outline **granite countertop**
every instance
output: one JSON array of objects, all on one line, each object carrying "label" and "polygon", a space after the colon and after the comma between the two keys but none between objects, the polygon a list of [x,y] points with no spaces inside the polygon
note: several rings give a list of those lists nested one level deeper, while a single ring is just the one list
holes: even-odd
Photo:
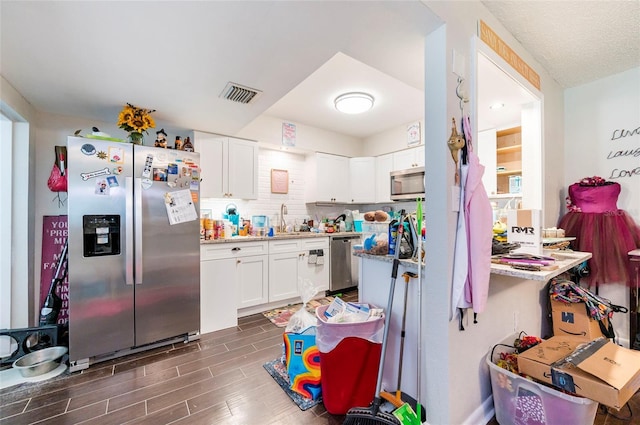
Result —
[{"label": "granite countertop", "polygon": [[359,235],[359,233],[353,232],[318,233],[310,232],[293,232],[289,233],[278,233],[273,236],[235,236],[229,239],[200,240],[200,244],[208,244],[229,243],[244,242],[267,241],[271,240],[294,239],[306,238],[329,237],[341,237],[355,235]]},{"label": "granite countertop", "polygon": [[[507,265],[495,264],[491,264],[491,274],[502,275],[530,280],[541,281],[547,281],[576,266],[592,257],[591,253],[572,251],[545,251],[544,254],[556,258],[556,263],[559,267],[555,270],[533,271],[529,271],[514,269]],[[365,259],[370,259],[378,261],[393,263],[393,256],[389,255],[374,255],[361,252],[356,252],[352,255]],[[405,260],[399,260],[401,264],[408,268],[418,269],[418,262],[407,259]]]},{"label": "granite countertop", "polygon": [[[354,252],[352,256],[359,257],[365,259],[369,259],[383,262],[387,262],[391,264],[393,263],[394,257],[393,255],[378,255],[370,254],[363,252]],[[400,264],[406,267],[404,268],[418,270],[418,262],[410,259],[400,259]]]},{"label": "granite countertop", "polygon": [[587,252],[569,251],[564,250],[562,251],[544,251],[543,255],[549,256],[556,259],[556,263],[559,267],[554,270],[528,271],[515,269],[507,265],[491,263],[491,273],[530,280],[543,281],[547,281],[574,267],[591,258],[592,254]]}]

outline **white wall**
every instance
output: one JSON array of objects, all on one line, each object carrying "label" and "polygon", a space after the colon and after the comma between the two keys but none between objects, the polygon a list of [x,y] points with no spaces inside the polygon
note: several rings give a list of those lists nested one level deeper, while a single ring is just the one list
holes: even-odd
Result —
[{"label": "white wall", "polygon": [[[620,184],[621,192],[618,202],[618,208],[625,210],[640,226],[640,68],[636,68],[577,87],[565,90],[565,151],[567,155],[564,159],[564,188],[562,198],[567,196],[568,186],[584,177],[597,175]],[[625,284],[600,284],[599,294],[619,305],[629,306],[629,292]],[[628,347],[629,341],[629,316],[625,314],[615,314],[613,320],[614,327],[620,342]],[[560,216],[567,211],[563,207]],[[627,155],[619,155],[620,151]]]},{"label": "white wall", "polygon": [[2,244],[0,248],[2,272],[0,294],[2,298],[0,305],[2,310],[0,327],[10,327],[17,328],[29,326],[29,318],[35,310],[28,301],[33,293],[33,271],[35,262],[31,253],[31,242],[34,237],[34,193],[28,189],[32,187],[35,170],[34,160],[36,112],[26,99],[11,86],[7,80],[0,76],[0,109],[7,120],[3,122],[2,143],[4,166],[11,176],[11,180],[3,180],[2,201]]},{"label": "white wall", "polygon": [[[353,137],[294,122],[296,126],[296,143],[295,147],[297,151],[313,152],[313,151],[329,153],[351,157],[363,156],[363,143],[360,139]],[[261,143],[271,145],[271,147],[278,147],[282,146],[282,124],[289,121],[265,115],[261,115],[233,136],[247,139],[256,140]]]},{"label": "white wall", "polygon": [[[415,122],[411,122],[387,130],[378,134],[368,137],[364,139],[363,154],[360,156],[377,156],[392,152],[409,148],[407,138],[407,127]],[[420,120],[421,141],[420,144],[425,144],[424,120]],[[418,145],[413,145],[410,147],[414,147]]]},{"label": "white wall", "polygon": [[[565,150],[568,154],[564,159],[564,186],[563,197],[567,195],[567,187],[584,177],[597,175],[620,184],[622,189],[618,202],[618,207],[627,211],[636,221],[640,222],[640,168],[640,67],[639,67],[565,91]],[[628,154],[615,157],[619,151]],[[626,137],[620,137],[624,129]],[[561,215],[567,210],[563,209]]]},{"label": "white wall", "polygon": [[[544,105],[543,162],[547,159],[552,151],[555,158],[563,158],[563,142],[562,90],[548,74],[497,21],[480,2],[459,2],[423,1],[446,23],[444,52],[439,50],[439,29],[427,37],[425,129],[427,176],[431,184],[428,188],[425,208],[427,229],[425,293],[422,306],[428,316],[423,337],[424,347],[422,396],[427,406],[428,422],[433,425],[444,424],[483,423],[491,416],[486,404],[491,393],[488,369],[484,362],[490,345],[513,332],[513,314],[519,312],[519,328],[534,334],[542,332],[543,320],[537,283],[492,278],[487,308],[478,318],[479,324],[469,323],[465,331],[459,331],[457,321],[448,322],[448,316],[456,213],[450,211],[451,200],[449,187],[453,184],[454,165],[446,146],[448,126],[452,117],[460,117],[459,103],[455,91],[458,82],[452,71],[452,54],[453,48],[467,60],[467,79],[470,79],[471,37],[477,34],[478,19],[482,19],[527,63],[540,74]],[[545,169],[544,186],[553,192],[563,186],[562,170],[555,159],[555,166]],[[430,72],[438,74],[443,66],[445,70],[446,111],[442,111],[441,80],[431,80]],[[545,192],[545,211],[555,214],[560,205],[559,199],[548,199]]]}]

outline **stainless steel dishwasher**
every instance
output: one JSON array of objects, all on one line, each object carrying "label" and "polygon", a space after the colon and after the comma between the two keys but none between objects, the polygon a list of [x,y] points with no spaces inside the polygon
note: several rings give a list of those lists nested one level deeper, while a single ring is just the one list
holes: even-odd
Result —
[{"label": "stainless steel dishwasher", "polygon": [[359,277],[358,262],[358,258],[352,255],[352,245],[359,243],[360,239],[360,234],[350,233],[352,234],[336,234],[331,236],[330,259],[331,257],[330,270],[331,276],[329,293],[335,293],[350,288],[358,286]]}]

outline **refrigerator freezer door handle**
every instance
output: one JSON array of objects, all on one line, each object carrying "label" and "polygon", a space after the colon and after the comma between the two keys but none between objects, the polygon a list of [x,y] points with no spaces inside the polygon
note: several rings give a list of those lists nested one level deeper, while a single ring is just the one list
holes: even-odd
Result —
[{"label": "refrigerator freezer door handle", "polygon": [[135,284],[143,284],[142,245],[142,178],[135,178],[135,187],[134,191],[135,199],[134,211],[135,221]]},{"label": "refrigerator freezer door handle", "polygon": [[126,219],[125,223],[126,239],[125,245],[126,265],[126,272],[125,281],[127,285],[133,285],[134,281],[133,274],[134,249],[133,242],[134,235],[133,230],[133,177],[126,177]]}]

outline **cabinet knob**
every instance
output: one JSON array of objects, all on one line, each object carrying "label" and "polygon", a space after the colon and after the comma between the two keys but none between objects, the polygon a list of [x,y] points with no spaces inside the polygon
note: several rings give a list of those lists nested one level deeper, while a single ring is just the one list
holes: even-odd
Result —
[{"label": "cabinet knob", "polygon": [[228,194],[229,197],[233,197],[233,194],[231,193]]},{"label": "cabinet knob", "polygon": [[238,247],[234,247],[233,249],[232,247],[232,251],[234,252],[238,252],[242,249]]},{"label": "cabinet knob", "polygon": [[238,258],[236,261],[236,264],[240,264],[241,262],[240,258],[239,260]]}]

